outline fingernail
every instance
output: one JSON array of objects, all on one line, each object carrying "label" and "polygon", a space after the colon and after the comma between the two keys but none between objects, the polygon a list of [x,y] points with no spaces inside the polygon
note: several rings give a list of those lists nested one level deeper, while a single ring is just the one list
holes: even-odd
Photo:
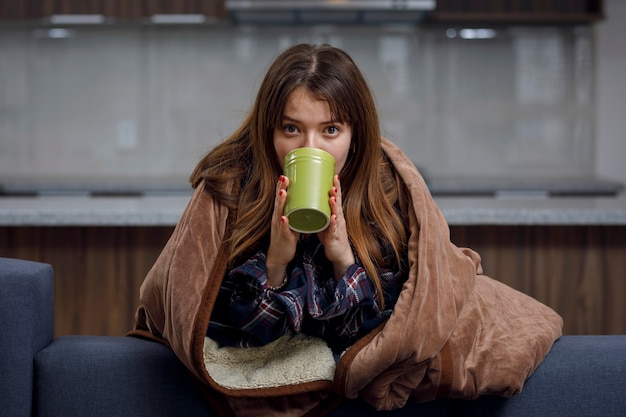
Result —
[{"label": "fingernail", "polygon": [[280,182],[285,182],[285,178],[282,174],[280,177]]},{"label": "fingernail", "polygon": [[335,193],[339,192],[338,191],[337,187],[333,187],[333,192]]},{"label": "fingernail", "polygon": [[285,191],[281,189],[279,192],[279,195],[282,196],[284,195]]},{"label": "fingernail", "polygon": [[333,197],[333,202],[336,203],[337,202],[337,198],[335,197]]}]

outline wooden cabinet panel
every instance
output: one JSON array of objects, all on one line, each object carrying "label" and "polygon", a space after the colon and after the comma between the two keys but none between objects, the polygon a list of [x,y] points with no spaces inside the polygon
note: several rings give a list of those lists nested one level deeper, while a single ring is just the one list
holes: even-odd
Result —
[{"label": "wooden cabinet panel", "polygon": [[17,0],[0,0],[0,19],[37,19],[43,17],[45,14],[43,1]]},{"label": "wooden cabinet panel", "polygon": [[174,1],[156,0],[131,1],[125,0],[0,0],[0,19],[37,19],[54,15],[68,15],[95,14],[120,20],[129,20],[140,19],[157,14],[200,14],[211,17],[223,18],[227,16],[224,5],[224,0],[178,0]]},{"label": "wooden cabinet panel", "polygon": [[591,22],[604,18],[604,5],[603,0],[437,0],[436,10],[433,16],[434,20],[445,22],[532,22],[540,23],[545,22],[557,23],[580,22]]},{"label": "wooden cabinet panel", "polygon": [[114,9],[118,2],[116,1],[94,0],[86,0],[82,1],[78,0],[43,0],[45,15],[62,14],[104,14],[107,9],[111,10]]},{"label": "wooden cabinet panel", "polygon": [[[555,309],[564,319],[564,333],[569,334],[626,334],[626,226],[546,226],[536,227],[514,226],[452,226],[451,237],[455,244],[471,248],[480,253],[485,274],[534,297]],[[123,335],[132,328],[141,284],[172,232],[174,227],[0,227],[0,256],[20,258],[50,263],[55,269],[55,335],[79,334],[100,335]]]},{"label": "wooden cabinet panel", "polygon": [[145,1],[144,15],[149,16],[156,14],[204,14],[208,16],[218,16],[224,12],[224,0],[182,0],[174,1],[152,0]]},{"label": "wooden cabinet panel", "polygon": [[569,334],[626,334],[626,226],[555,226],[551,227],[497,226],[457,226],[451,228],[451,238],[457,245],[469,247],[480,253],[485,274],[501,281],[536,298],[555,309],[564,319],[564,333]]},{"label": "wooden cabinet panel", "polygon": [[50,263],[55,270],[55,335],[79,334],[92,335],[123,335],[132,329],[135,312],[138,306],[140,285],[170,236],[173,227],[5,227],[0,229],[0,256],[18,258]]},{"label": "wooden cabinet panel", "polygon": [[[436,9],[428,18],[432,21],[449,23],[453,22],[466,23],[476,22],[485,23],[543,23],[560,23],[593,22],[604,18],[604,0],[437,0]],[[100,14],[118,19],[129,20],[144,18],[157,14],[202,14],[210,17],[227,18],[227,14],[224,6],[225,0],[55,0],[0,0],[0,19],[36,19],[56,14]]]}]

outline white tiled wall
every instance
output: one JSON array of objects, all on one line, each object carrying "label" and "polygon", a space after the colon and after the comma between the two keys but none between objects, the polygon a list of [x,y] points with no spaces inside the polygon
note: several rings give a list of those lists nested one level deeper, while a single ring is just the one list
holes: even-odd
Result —
[{"label": "white tiled wall", "polygon": [[376,96],[385,135],[398,143],[429,176],[452,176],[569,177],[594,173],[594,45],[591,27],[517,27],[496,29],[494,39],[465,39],[461,28],[434,27],[302,27],[298,28],[202,27],[136,27],[69,28],[69,38],[58,38],[46,28],[0,28],[0,180],[10,178],[86,179],[153,178],[186,179],[198,158],[230,132],[246,112],[267,66],[280,49],[297,42],[331,43],[347,50],[364,71]]}]

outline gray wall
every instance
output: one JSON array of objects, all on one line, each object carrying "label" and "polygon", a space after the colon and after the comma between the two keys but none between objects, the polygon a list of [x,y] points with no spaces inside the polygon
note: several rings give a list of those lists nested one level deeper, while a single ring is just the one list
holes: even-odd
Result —
[{"label": "gray wall", "polygon": [[596,59],[597,63],[596,78],[596,92],[597,102],[595,122],[596,157],[595,170],[600,176],[617,179],[626,183],[626,34],[626,2],[622,0],[605,0],[608,18],[596,27]]},{"label": "gray wall", "polygon": [[52,179],[115,180],[119,178],[184,181],[200,156],[229,133],[245,114],[266,67],[278,51],[295,42],[327,42],[346,49],[362,68],[377,98],[385,135],[398,143],[429,176],[568,177],[601,175],[626,180],[618,149],[624,154],[624,120],[624,64],[622,23],[626,20],[624,2],[608,0],[608,20],[595,26],[517,27],[498,29],[493,39],[463,39],[458,28],[454,32],[445,27],[304,27],[291,29],[236,27],[122,27],[70,28],[69,37],[59,38],[47,28],[0,28],[0,179]]}]

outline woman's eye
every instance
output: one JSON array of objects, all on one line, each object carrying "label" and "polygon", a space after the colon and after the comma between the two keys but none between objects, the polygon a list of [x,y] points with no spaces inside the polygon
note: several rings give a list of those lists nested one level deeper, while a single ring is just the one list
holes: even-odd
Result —
[{"label": "woman's eye", "polygon": [[335,126],[330,126],[326,128],[326,132],[331,135],[335,135],[339,133],[339,129]]},{"label": "woman's eye", "polygon": [[283,127],[283,131],[286,133],[290,134],[297,133],[298,131],[297,127],[293,125],[286,125]]}]

